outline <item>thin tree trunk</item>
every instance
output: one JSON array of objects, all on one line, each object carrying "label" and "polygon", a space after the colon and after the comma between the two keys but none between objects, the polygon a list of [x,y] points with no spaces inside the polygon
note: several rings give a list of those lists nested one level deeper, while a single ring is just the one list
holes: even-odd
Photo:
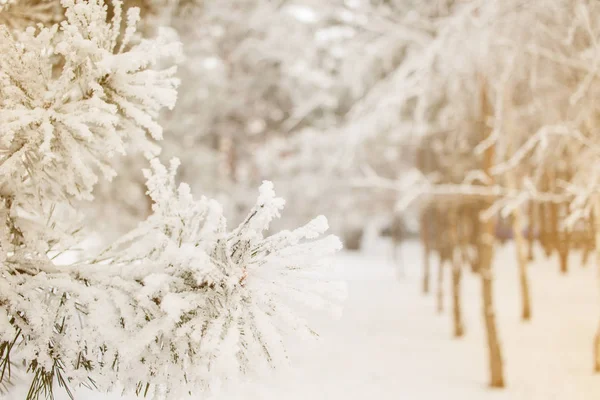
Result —
[{"label": "thin tree trunk", "polygon": [[[566,263],[566,259],[564,259],[564,254],[562,250],[561,239],[561,233],[559,226],[559,204],[553,203],[548,203],[550,213],[549,217],[550,221],[550,244],[552,252],[556,251],[559,255],[561,272],[566,272],[567,267]],[[556,174],[550,171],[549,176],[549,187],[551,192],[554,192],[556,185]]]},{"label": "thin tree trunk", "polygon": [[559,227],[559,220],[561,217],[561,210],[569,205],[565,204],[555,204],[556,229],[556,233],[555,246],[559,255],[560,265],[560,272],[564,274],[568,273],[568,262],[570,242],[570,233],[567,227]]},{"label": "thin tree trunk", "polygon": [[517,208],[513,213],[513,234],[514,234],[518,266],[521,297],[521,318],[526,321],[531,319],[531,303],[529,287],[529,281],[527,271],[527,244],[522,233],[522,227],[523,229],[521,210]]},{"label": "thin tree trunk", "polygon": [[[458,260],[459,265],[456,264],[456,261],[453,262],[452,275],[453,297],[453,317],[454,337],[462,337],[464,334],[464,324],[462,319],[461,300],[461,291],[462,269],[460,265],[460,260]],[[455,252],[459,253],[459,249],[455,249]]]},{"label": "thin tree trunk", "polygon": [[[479,220],[480,207],[478,205],[474,210],[470,212],[469,216],[472,229],[472,245],[478,248],[478,242],[480,241],[481,233],[481,223]],[[478,250],[475,256],[471,268],[473,273],[479,273],[480,267],[480,255]]]},{"label": "thin tree trunk", "polygon": [[430,240],[429,223],[428,212],[429,211],[425,210],[422,215],[421,220],[421,239],[423,246],[423,278],[422,289],[425,294],[429,293],[430,271]]},{"label": "thin tree trunk", "polygon": [[564,244],[560,243],[561,250],[559,251],[560,271],[563,275],[568,273],[568,251],[564,250],[563,248]]},{"label": "thin tree trunk", "polygon": [[462,337],[464,334],[464,325],[462,320],[461,299],[461,276],[462,272],[461,257],[461,249],[458,231],[458,226],[459,220],[454,211],[451,211],[451,217],[449,225],[449,232],[451,233],[452,251],[452,286],[453,312],[452,314],[454,337]]},{"label": "thin tree trunk", "polygon": [[[540,239],[540,243],[541,243],[547,258],[550,257],[552,253],[552,216],[550,204],[546,203],[540,203],[539,206]],[[548,173],[545,173],[543,177],[542,176],[541,190],[549,192],[551,191],[550,183],[550,179]]]},{"label": "thin tree trunk", "polygon": [[549,224],[547,218],[548,218],[547,211],[548,205],[544,203],[538,205],[539,220],[540,228],[540,242],[547,258],[551,255],[551,251],[549,243]]},{"label": "thin tree trunk", "polygon": [[[511,223],[513,235],[515,244],[519,276],[519,280],[521,296],[521,316],[524,321],[531,320],[531,304],[529,286],[529,281],[527,273],[528,252],[526,239],[523,233],[524,226],[522,209],[518,207],[512,213]],[[511,171],[506,176],[509,187],[514,190],[518,189],[517,179],[516,181],[515,173]],[[531,223],[530,225],[530,232],[531,230]]]},{"label": "thin tree trunk", "polygon": [[405,277],[404,263],[402,249],[402,245],[404,238],[404,229],[402,219],[397,215],[392,216],[392,227],[391,231],[392,235],[392,257],[395,265],[397,269],[397,275],[400,279]]},{"label": "thin tree trunk", "polygon": [[219,139],[218,147],[220,154],[222,158],[220,170],[223,178],[230,181],[235,182],[237,173],[237,160],[235,144],[233,137],[224,136]]},{"label": "thin tree trunk", "polygon": [[443,276],[444,272],[444,268],[443,268],[445,260],[443,256],[440,254],[438,269],[438,273],[437,294],[437,309],[438,313],[442,313],[444,306],[444,287],[443,289],[444,282],[444,278]]},{"label": "thin tree trunk", "polygon": [[487,221],[484,225],[484,242],[482,245],[482,259],[480,272],[482,285],[483,312],[486,330],[489,355],[490,381],[490,386],[496,388],[500,388],[504,387],[503,364],[497,329],[493,299],[493,282],[492,269],[494,226],[493,221]]},{"label": "thin tree trunk", "polygon": [[424,246],[424,266],[423,277],[422,290],[424,294],[428,294],[429,292],[430,274],[430,252],[428,244]]},{"label": "thin tree trunk", "polygon": [[593,251],[595,246],[594,245],[595,232],[594,213],[592,213],[589,219],[585,221],[585,228],[583,237],[582,241],[583,249],[582,263],[582,267],[586,267],[588,263],[589,256]]},{"label": "thin tree trunk", "polygon": [[[485,323],[489,356],[490,386],[494,388],[501,388],[505,385],[504,380],[502,355],[497,331],[493,295],[493,286],[492,263],[495,232],[493,219],[490,219],[482,225],[481,256],[481,269],[480,273],[482,285],[483,313]],[[482,139],[487,139],[490,133],[490,129],[487,125],[487,118],[492,114],[485,87],[485,82],[482,82],[481,93],[481,121],[480,119]],[[483,164],[483,171],[487,175],[491,182],[493,182],[493,177],[490,173],[494,157],[494,147],[490,146],[484,153]]]},{"label": "thin tree trunk", "polygon": [[531,201],[528,206],[528,219],[529,217],[528,225],[529,229],[528,230],[528,261],[534,261],[534,254],[535,232],[535,204]]},{"label": "thin tree trunk", "polygon": [[[567,227],[559,227],[558,220],[560,217],[559,211],[564,207],[568,207],[568,204],[562,204],[560,205],[556,205],[556,216],[557,220],[556,225],[557,225],[556,234],[556,245],[557,251],[559,255],[560,265],[560,272],[564,274],[568,273],[568,262],[570,246],[571,234]],[[568,210],[565,212],[568,213]]]},{"label": "thin tree trunk", "polygon": [[493,278],[492,274],[493,238],[494,226],[492,221],[489,221],[484,224],[485,242],[482,246],[481,278],[482,286],[483,312],[487,336],[487,340],[489,355],[490,379],[490,386],[498,388],[504,387],[503,368],[503,363],[496,325],[495,313],[493,301]]}]

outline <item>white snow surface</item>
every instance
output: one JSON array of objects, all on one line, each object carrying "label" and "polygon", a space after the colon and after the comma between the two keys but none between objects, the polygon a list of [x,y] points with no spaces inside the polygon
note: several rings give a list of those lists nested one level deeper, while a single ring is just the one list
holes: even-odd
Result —
[{"label": "white snow surface", "polygon": [[[228,388],[210,400],[366,400],[443,400],[580,400],[600,398],[600,376],[592,373],[592,344],[600,313],[598,293],[598,272],[593,262],[582,268],[579,254],[573,254],[569,273],[565,276],[559,273],[557,258],[548,260],[540,253],[530,267],[533,310],[533,321],[526,323],[520,322],[518,280],[514,248],[511,243],[497,250],[494,267],[496,280],[495,293],[500,336],[504,353],[507,389],[493,391],[487,387],[487,362],[478,277],[466,270],[463,282],[463,298],[467,335],[458,340],[451,337],[449,270],[446,270],[446,306],[444,314],[437,314],[434,295],[421,294],[421,247],[416,243],[405,243],[401,249],[404,269],[397,267],[391,260],[391,244],[378,240],[361,253],[346,252],[339,255],[332,276],[346,280],[350,289],[342,318],[333,321],[323,316],[315,317],[313,322],[319,328],[322,340],[308,349],[304,344],[290,350],[293,367],[275,372],[272,376]],[[79,391],[77,398],[87,400],[116,400],[122,397]],[[433,259],[432,287],[434,294],[436,286],[437,260]],[[56,399],[64,400],[68,398],[61,393]],[[25,398],[15,392],[15,400]]]}]

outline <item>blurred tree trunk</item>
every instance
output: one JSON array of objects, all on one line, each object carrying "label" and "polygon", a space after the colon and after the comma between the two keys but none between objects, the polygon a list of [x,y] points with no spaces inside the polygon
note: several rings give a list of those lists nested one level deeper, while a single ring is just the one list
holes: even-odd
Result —
[{"label": "blurred tree trunk", "polygon": [[[550,205],[547,203],[540,203],[539,206],[540,239],[540,242],[544,250],[546,257],[550,257],[552,253],[552,232],[552,223],[551,221],[552,217],[550,211]],[[550,191],[549,177],[545,173],[541,181],[541,190],[546,192]]]},{"label": "blurred tree trunk", "polygon": [[[571,227],[564,224],[559,231],[560,233],[558,245],[558,250],[561,260],[561,271],[564,275],[568,272],[569,266],[569,256],[572,244],[573,234]],[[560,213],[558,217],[564,221],[569,214],[569,208],[570,204],[567,201],[559,205],[559,209]],[[573,175],[569,167],[561,173],[561,177],[564,181],[568,182],[572,181]],[[564,157],[568,160],[568,156]]]},{"label": "blurred tree trunk", "polygon": [[565,211],[564,215],[566,216],[568,213],[568,209],[564,210],[566,208],[568,208],[568,203],[562,204],[555,204],[557,221],[556,222],[557,229],[556,230],[556,241],[555,243],[557,251],[559,255],[560,265],[560,272],[565,275],[568,271],[568,261],[570,245],[570,237],[571,235],[568,227],[559,227],[559,223],[558,221],[562,214],[560,211]]},{"label": "blurred tree trunk", "polygon": [[421,215],[421,222],[420,226],[421,230],[421,239],[423,246],[423,276],[422,289],[425,294],[429,293],[430,271],[430,258],[431,246],[430,241],[429,210],[425,209]]},{"label": "blurred tree trunk", "polygon": [[548,205],[546,203],[542,203],[538,205],[539,221],[540,233],[539,231],[540,239],[540,244],[541,244],[545,254],[548,258],[551,254],[549,242],[549,226],[547,213],[547,209]]},{"label": "blurred tree trunk", "polygon": [[594,248],[595,229],[594,228],[595,224],[594,213],[591,213],[589,219],[584,220],[585,226],[583,247],[582,266],[586,267],[588,263],[589,255],[593,252]]},{"label": "blurred tree trunk", "polygon": [[[431,264],[430,259],[430,255],[432,248],[432,241],[433,233],[431,229],[436,217],[432,206],[427,206],[421,211],[420,224],[420,234],[423,247],[423,276],[422,289],[425,294],[429,293]],[[416,166],[421,171],[426,171],[430,168],[429,155],[430,149],[424,146],[418,149],[416,153]]]},{"label": "blurred tree trunk", "polygon": [[450,217],[448,230],[451,237],[452,251],[452,257],[451,264],[452,270],[452,275],[453,323],[454,337],[462,337],[464,334],[464,327],[462,319],[461,300],[461,276],[462,272],[461,249],[458,231],[459,220],[457,210],[450,210]]},{"label": "blurred tree trunk", "polygon": [[220,154],[221,159],[220,168],[220,178],[225,181],[236,182],[237,168],[237,164],[236,145],[234,139],[230,137],[223,136],[218,139],[218,150]]},{"label": "blurred tree trunk", "polygon": [[[490,386],[494,388],[501,388],[505,385],[504,381],[503,364],[502,355],[498,336],[493,299],[493,278],[492,269],[493,249],[495,237],[495,233],[494,220],[491,218],[485,222],[482,222],[482,239],[480,242],[480,256],[481,258],[480,273],[482,285],[483,313],[485,323],[489,357]],[[485,83],[482,81],[480,102],[481,107],[480,128],[483,140],[487,139],[490,133],[490,129],[487,125],[487,120],[492,114],[486,91]],[[493,176],[490,172],[494,158],[494,147],[490,146],[485,151],[483,158],[483,171],[488,177],[490,182],[494,182]]]},{"label": "blurred tree trunk", "polygon": [[451,262],[449,253],[451,249],[448,248],[447,224],[446,217],[441,210],[436,210],[435,229],[435,242],[436,249],[439,255],[439,260],[437,278],[438,279],[437,286],[437,310],[439,313],[443,312],[444,306],[444,266],[447,262]]},{"label": "blurred tree trunk", "polygon": [[560,270],[562,274],[566,274],[568,271],[568,264],[569,252],[570,244],[569,246],[570,238],[570,232],[566,229],[561,232],[558,243],[558,250],[560,262]]},{"label": "blurred tree trunk", "polygon": [[[529,281],[527,273],[528,255],[528,251],[526,239],[523,233],[524,227],[522,209],[518,207],[512,213],[511,222],[516,251],[519,276],[519,280],[521,296],[521,318],[526,321],[531,319],[531,304],[529,286]],[[515,172],[511,171],[506,174],[508,187],[516,191],[519,187],[516,179]]]},{"label": "blurred tree trunk", "polygon": [[404,262],[402,254],[402,244],[405,238],[405,228],[403,219],[398,215],[394,214],[392,218],[392,227],[391,231],[392,247],[392,256],[393,260],[396,265],[398,274],[400,277],[404,277],[405,273],[404,268]]},{"label": "blurred tree trunk", "polygon": [[[481,224],[479,219],[479,215],[481,211],[480,206],[474,206],[469,212],[469,221],[472,227],[470,243],[477,248],[478,244],[481,239]],[[481,264],[479,251],[476,251],[474,259],[471,265],[472,273],[478,273],[480,269],[480,264]]]},{"label": "blurred tree trunk", "polygon": [[527,236],[528,241],[527,246],[528,244],[528,261],[534,261],[534,246],[536,238],[535,237],[535,226],[536,228],[535,222],[536,206],[533,201],[530,201],[528,205],[528,238]]},{"label": "blurred tree trunk", "polygon": [[[550,228],[549,233],[549,244],[551,253],[555,251],[559,254],[560,266],[561,271],[568,269],[560,249],[561,249],[560,243],[561,239],[561,234],[559,226],[559,205],[553,202],[548,203]],[[557,176],[551,169],[548,174],[548,185],[550,193],[554,193],[556,186],[556,180]]]},{"label": "blurred tree trunk", "polygon": [[492,264],[493,254],[494,224],[493,220],[483,223],[483,233],[484,237],[481,244],[481,271],[480,271],[482,286],[483,312],[486,330],[489,355],[490,379],[490,385],[497,388],[504,387],[503,368],[503,364],[496,323],[494,306],[493,301],[493,283]]},{"label": "blurred tree trunk", "polygon": [[[362,242],[363,230],[355,228],[353,229],[347,227],[343,234],[344,248],[355,251],[360,250]],[[394,251],[395,249],[395,242],[394,244]]]},{"label": "blurred tree trunk", "polygon": [[531,303],[529,285],[529,281],[527,271],[527,245],[523,233],[522,212],[518,207],[513,213],[512,223],[518,264],[521,299],[521,318],[526,321],[531,319]]}]

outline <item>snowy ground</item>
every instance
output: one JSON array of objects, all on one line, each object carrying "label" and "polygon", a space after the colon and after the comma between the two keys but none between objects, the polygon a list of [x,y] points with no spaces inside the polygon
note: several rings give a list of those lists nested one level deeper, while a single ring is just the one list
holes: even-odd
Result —
[{"label": "snowy ground", "polygon": [[[591,265],[586,268],[581,267],[578,254],[573,256],[571,270],[567,276],[560,276],[556,260],[546,261],[541,258],[530,267],[533,299],[533,321],[521,324],[519,317],[518,277],[511,244],[502,248],[496,258],[496,299],[500,332],[506,367],[508,388],[500,391],[487,389],[487,369],[478,279],[469,272],[463,282],[467,335],[458,341],[451,338],[451,322],[448,313],[436,314],[434,296],[424,296],[420,293],[421,253],[417,243],[404,244],[402,251],[405,267],[405,277],[400,277],[391,261],[389,243],[377,242],[361,254],[344,253],[338,257],[335,275],[349,282],[349,294],[343,317],[337,321],[314,319],[321,326],[322,342],[309,350],[304,347],[291,350],[295,369],[279,372],[266,382],[245,385],[218,396],[215,400],[351,400],[356,399],[399,400],[510,400],[585,400],[600,398],[600,375],[593,375],[591,352],[594,332],[600,315],[597,271]],[[106,400],[106,395],[84,393],[77,398],[86,400]]]},{"label": "snowy ground", "polygon": [[417,243],[406,244],[402,249],[406,276],[400,279],[390,259],[389,243],[379,243],[362,254],[344,254],[339,257],[338,274],[349,282],[349,297],[341,321],[330,322],[319,348],[296,356],[296,369],[270,384],[270,389],[251,393],[245,390],[227,398],[248,399],[324,400],[328,399],[431,400],[449,399],[472,400],[496,399],[501,400],[587,400],[600,397],[600,376],[592,374],[592,342],[600,311],[597,274],[593,267],[582,268],[579,255],[573,255],[571,272],[566,277],[559,274],[557,260],[543,260],[531,266],[534,319],[529,323],[520,323],[517,271],[514,261],[514,248],[510,244],[500,250],[494,267],[497,273],[496,298],[501,339],[504,350],[508,389],[500,391],[487,389],[487,365],[481,309],[479,280],[470,273],[463,281],[467,336],[457,341],[451,337],[451,322],[448,314],[436,314],[434,297],[420,294],[421,256]]}]

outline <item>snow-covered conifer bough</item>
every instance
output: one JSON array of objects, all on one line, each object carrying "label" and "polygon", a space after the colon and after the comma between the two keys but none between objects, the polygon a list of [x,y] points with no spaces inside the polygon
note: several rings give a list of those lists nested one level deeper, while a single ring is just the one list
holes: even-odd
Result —
[{"label": "snow-covered conifer bough", "polygon": [[[299,229],[264,236],[272,220],[278,217],[285,201],[276,197],[271,182],[262,184],[256,205],[238,227],[228,231],[220,204],[206,198],[194,199],[188,185],[175,183],[176,160],[167,168],[156,159],[163,128],[155,121],[161,109],[175,105],[177,83],[175,67],[157,68],[177,62],[182,46],[172,39],[172,32],[160,29],[155,39],[141,39],[136,31],[140,11],[128,8],[126,22],[122,22],[122,1],[115,0],[106,5],[103,0],[62,0],[66,18],[59,24],[18,29],[0,25],[0,233],[0,382],[4,391],[10,391],[16,370],[30,385],[26,399],[52,398],[56,383],[74,397],[72,389],[82,385],[105,392],[120,387],[125,392],[162,399],[179,399],[190,394],[199,395],[240,374],[269,368],[285,361],[285,340],[296,334],[315,335],[293,307],[306,305],[336,312],[345,294],[344,285],[319,279],[318,271],[342,245],[335,236],[322,237],[328,226],[325,217],[318,217]],[[144,222],[94,257],[89,255],[66,265],[57,262],[55,257],[74,248],[92,229],[80,223],[75,200],[90,200],[99,174],[109,179],[117,173],[111,167],[111,156],[140,150],[146,153],[152,167],[144,172],[153,212]]]}]

